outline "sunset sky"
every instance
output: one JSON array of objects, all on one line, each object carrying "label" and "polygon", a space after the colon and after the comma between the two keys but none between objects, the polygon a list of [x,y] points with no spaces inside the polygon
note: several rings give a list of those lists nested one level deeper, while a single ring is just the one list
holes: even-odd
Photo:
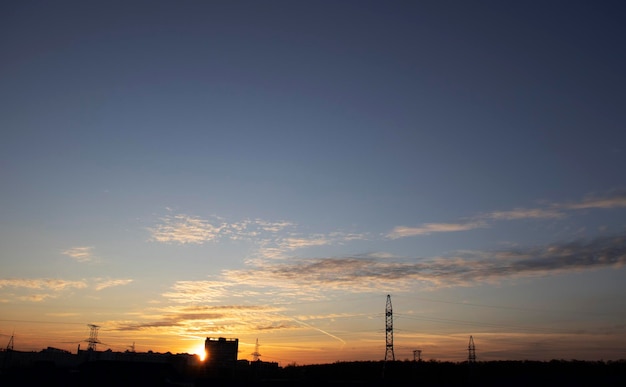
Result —
[{"label": "sunset sky", "polygon": [[174,352],[198,353],[206,337],[240,338],[240,359],[251,359],[257,337],[262,360],[303,364],[356,360],[382,360],[385,355],[385,300],[392,295],[395,359],[413,359],[413,350],[421,349],[423,359],[464,361],[470,334],[474,337],[478,360],[626,359],[626,190],[626,4],[619,1],[8,1],[0,3],[0,348],[14,335],[15,350],[38,350],[50,346],[75,351],[89,336],[88,324],[100,325],[98,349]]}]

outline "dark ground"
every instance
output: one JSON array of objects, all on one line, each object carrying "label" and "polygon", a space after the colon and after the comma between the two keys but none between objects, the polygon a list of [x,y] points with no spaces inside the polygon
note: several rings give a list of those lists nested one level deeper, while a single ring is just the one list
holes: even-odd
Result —
[{"label": "dark ground", "polygon": [[0,375],[0,386],[199,386],[267,386],[278,385],[317,386],[321,385],[336,386],[558,386],[626,386],[626,360],[603,362],[591,362],[554,360],[548,362],[518,361],[478,362],[474,364],[430,361],[424,362],[342,362],[330,364],[268,368],[252,365],[230,369],[207,370],[199,368],[180,370],[169,364],[157,363],[99,361],[85,363],[77,368],[60,368],[51,363],[37,363],[29,366],[4,369]]}]

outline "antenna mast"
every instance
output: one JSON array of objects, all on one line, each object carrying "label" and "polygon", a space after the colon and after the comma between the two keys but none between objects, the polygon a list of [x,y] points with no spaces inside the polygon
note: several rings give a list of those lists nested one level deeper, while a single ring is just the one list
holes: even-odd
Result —
[{"label": "antenna mast", "polygon": [[390,295],[387,295],[386,308],[385,316],[386,328],[386,344],[385,363],[388,359],[394,361],[395,361],[394,349],[393,344],[393,318],[392,305]]}]

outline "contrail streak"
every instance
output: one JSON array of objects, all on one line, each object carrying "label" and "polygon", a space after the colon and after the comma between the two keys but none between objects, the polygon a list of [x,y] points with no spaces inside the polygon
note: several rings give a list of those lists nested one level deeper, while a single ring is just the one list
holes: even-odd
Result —
[{"label": "contrail streak", "polygon": [[342,345],[341,349],[346,343],[344,340],[334,335],[319,328],[313,326],[309,324],[302,321],[300,321],[294,318],[292,318],[292,320],[302,325],[307,327],[318,331],[341,342],[343,344]]}]

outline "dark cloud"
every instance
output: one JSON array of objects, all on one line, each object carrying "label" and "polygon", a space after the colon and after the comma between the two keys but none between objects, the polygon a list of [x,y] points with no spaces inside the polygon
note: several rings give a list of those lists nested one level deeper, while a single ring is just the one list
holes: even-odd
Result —
[{"label": "dark cloud", "polygon": [[[355,291],[376,290],[376,284],[391,280],[397,281],[394,285],[407,286],[417,281],[438,285],[466,285],[481,280],[497,280],[509,277],[549,275],[562,272],[616,266],[626,263],[626,236],[617,236],[521,249],[494,251],[431,259],[417,259],[410,261],[394,261],[389,259],[369,258],[331,258],[309,259],[280,264],[266,264],[253,271],[255,277],[264,279],[267,283],[280,287],[282,282],[297,282],[303,285],[346,289]],[[236,282],[243,281],[251,275],[250,271],[232,271],[229,276]]]},{"label": "dark cloud", "polygon": [[258,325],[254,327],[255,329],[260,331],[267,330],[272,330],[289,329],[298,328],[301,326],[298,324],[286,322],[281,322],[283,323],[274,323],[267,325]]},{"label": "dark cloud", "polygon": [[201,328],[202,331],[211,330],[223,330],[234,325],[250,325],[245,321],[248,321],[250,316],[256,316],[260,320],[265,320],[259,329],[269,330],[272,329],[281,329],[291,325],[285,322],[285,318],[274,314],[275,308],[263,306],[227,305],[219,306],[195,305],[193,306],[184,306],[173,308],[163,313],[160,319],[156,321],[124,323],[117,326],[116,330],[125,331],[134,331],[155,328],[166,328],[179,327],[189,331],[189,325],[195,325]]},{"label": "dark cloud", "polygon": [[150,322],[142,323],[137,323],[121,324],[116,327],[115,330],[122,331],[135,331],[144,329],[170,327],[177,326],[179,322],[172,319],[173,320],[167,320]]}]

